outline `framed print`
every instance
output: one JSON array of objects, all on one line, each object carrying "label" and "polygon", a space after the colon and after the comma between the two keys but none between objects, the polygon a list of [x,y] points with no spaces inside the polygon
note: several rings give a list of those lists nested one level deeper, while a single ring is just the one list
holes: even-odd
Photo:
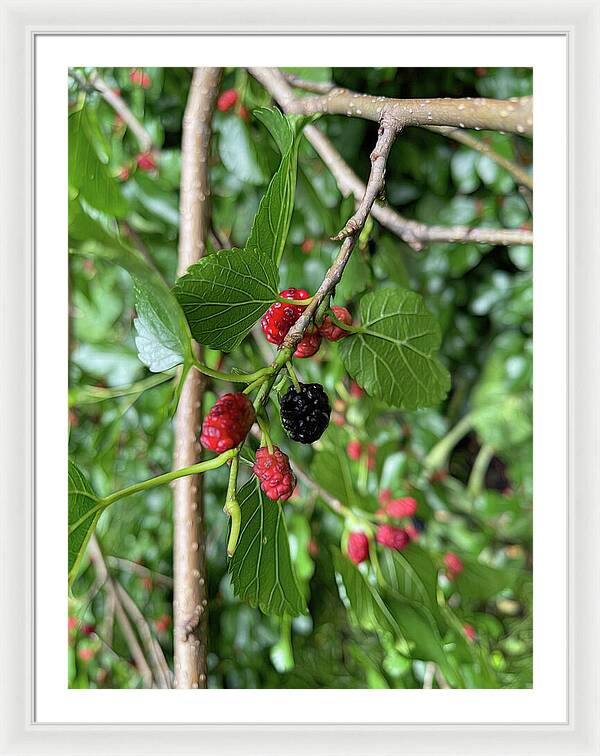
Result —
[{"label": "framed print", "polygon": [[599,9],[591,2],[557,9],[526,1],[507,19],[504,6],[402,5],[276,8],[269,3],[83,7],[2,3],[5,221],[2,225],[3,376],[2,581],[3,608],[1,754],[98,753],[441,753],[596,754],[600,749],[594,722],[598,683],[595,496],[598,492],[596,362],[598,264],[592,252],[596,229],[598,84],[592,77]]}]

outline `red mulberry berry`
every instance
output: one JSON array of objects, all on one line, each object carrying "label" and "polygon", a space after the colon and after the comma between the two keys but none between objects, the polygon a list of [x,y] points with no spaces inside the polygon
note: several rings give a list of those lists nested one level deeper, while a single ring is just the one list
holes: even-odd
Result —
[{"label": "red mulberry berry", "polygon": [[205,418],[202,427],[201,442],[204,447],[219,454],[233,448],[243,441],[255,420],[255,412],[251,401],[246,395],[239,393],[229,393],[220,398],[211,409]]},{"label": "red mulberry berry", "polygon": [[364,390],[354,381],[352,381],[350,389],[350,393],[353,398],[357,398],[357,399],[361,398],[364,394]]},{"label": "red mulberry berry", "polygon": [[138,155],[136,159],[137,164],[140,169],[146,171],[150,171],[156,169],[157,165],[154,157],[151,152],[146,152]]},{"label": "red mulberry berry", "polygon": [[307,239],[302,242],[301,249],[301,251],[306,254],[309,254],[313,249],[315,245],[314,240],[310,239]]},{"label": "red mulberry berry", "polygon": [[321,344],[321,336],[318,331],[310,332],[305,334],[298,344],[294,353],[294,356],[298,358],[307,358],[313,356],[318,350]]},{"label": "red mulberry berry", "polygon": [[464,565],[462,560],[459,556],[452,552],[447,552],[444,557],[444,564],[447,569],[446,573],[449,580],[453,580],[464,571]]},{"label": "red mulberry berry", "polygon": [[367,560],[369,555],[369,543],[367,535],[362,532],[351,532],[348,539],[347,550],[348,557],[355,564],[359,564]]},{"label": "red mulberry berry", "polygon": [[257,450],[255,462],[253,466],[254,473],[261,482],[261,486],[268,499],[286,501],[292,494],[296,485],[296,480],[289,463],[289,458],[278,447],[273,447],[273,454],[269,453],[268,447],[262,447]]},{"label": "red mulberry berry", "polygon": [[248,110],[244,105],[240,105],[239,111],[239,115],[242,120],[246,122],[249,122],[250,118],[250,114]]},{"label": "red mulberry berry", "polygon": [[387,514],[392,517],[397,518],[411,517],[415,514],[417,507],[417,501],[411,497],[402,498],[390,500],[387,504],[385,508]]},{"label": "red mulberry berry", "polygon": [[361,445],[359,441],[355,439],[348,441],[347,448],[347,453],[349,458],[354,461],[358,461],[361,455],[362,449]]},{"label": "red mulberry berry", "polygon": [[404,549],[410,543],[410,538],[406,530],[386,524],[384,524],[378,527],[376,535],[376,539],[378,543],[385,547],[399,551]]},{"label": "red mulberry berry", "polygon": [[[280,302],[273,303],[263,316],[261,320],[261,325],[266,337],[269,342],[277,345],[281,345],[291,327],[298,319],[306,306],[288,304]],[[291,288],[280,292],[280,297],[295,300],[301,300],[309,298],[308,292],[302,289]]]},{"label": "red mulberry berry", "polygon": [[463,624],[463,631],[465,635],[470,642],[474,642],[477,637],[477,633],[475,629],[472,625],[468,624]]},{"label": "red mulberry berry", "polygon": [[217,100],[217,109],[222,112],[226,112],[232,108],[236,103],[238,99],[238,92],[234,89],[228,89],[221,94]]},{"label": "red mulberry berry", "polygon": [[[329,316],[325,316],[319,330],[322,336],[329,341],[337,341],[351,334],[335,324]],[[332,310],[336,318],[347,325],[352,325],[352,317],[349,311],[345,307],[333,306]]]},{"label": "red mulberry berry", "polygon": [[151,77],[140,69],[137,68],[132,70],[129,75],[130,80],[134,85],[139,86],[145,89],[149,89],[151,87],[152,83]]}]

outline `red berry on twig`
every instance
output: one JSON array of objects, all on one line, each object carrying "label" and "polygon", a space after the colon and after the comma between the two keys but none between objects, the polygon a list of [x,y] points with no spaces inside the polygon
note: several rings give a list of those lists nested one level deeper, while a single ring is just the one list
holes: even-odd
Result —
[{"label": "red berry on twig", "polygon": [[149,171],[153,170],[157,168],[157,164],[153,155],[151,152],[146,152],[138,155],[136,159],[137,164],[140,169],[145,171]]},{"label": "red berry on twig", "polygon": [[[325,316],[319,330],[322,336],[328,340],[333,341],[337,341],[351,334],[338,326],[337,326],[329,316]],[[345,307],[333,306],[332,310],[336,318],[347,325],[352,325],[352,317],[349,311]]]},{"label": "red berry on twig", "polygon": [[321,336],[318,331],[314,331],[305,334],[298,344],[294,353],[294,356],[300,358],[307,358],[313,356],[318,350],[321,344]]},{"label": "red berry on twig", "polygon": [[369,541],[367,535],[362,532],[353,532],[349,535],[347,547],[347,553],[350,560],[355,564],[361,563],[367,560],[369,555]]},{"label": "red berry on twig", "polygon": [[217,100],[217,109],[221,112],[226,112],[232,108],[236,103],[238,99],[238,92],[234,89],[228,89],[221,94]]},{"label": "red berry on twig", "polygon": [[464,569],[464,565],[461,558],[453,552],[447,552],[444,557],[444,564],[446,567],[446,574],[448,579],[452,581],[462,573]]},{"label": "red berry on twig", "polygon": [[204,447],[219,454],[233,448],[243,441],[255,420],[255,412],[252,403],[248,397],[241,393],[229,393],[220,398],[215,404],[205,418],[203,423],[200,441]]},{"label": "red berry on twig", "polygon": [[376,539],[378,543],[385,547],[399,551],[404,549],[410,543],[410,538],[405,529],[392,526],[393,525],[384,524],[378,527],[376,535]]},{"label": "red berry on twig", "polygon": [[346,450],[349,458],[354,461],[358,461],[360,458],[362,452],[362,448],[360,443],[357,439],[353,439],[348,442]]},{"label": "red berry on twig", "polygon": [[141,69],[137,68],[131,71],[129,75],[130,80],[135,86],[140,86],[145,89],[149,89],[151,87],[152,83],[151,77]]},{"label": "red berry on twig", "polygon": [[[278,345],[282,344],[288,332],[301,315],[306,306],[279,302],[275,302],[268,309],[261,319],[261,325],[267,339],[271,343]],[[280,297],[292,300],[301,300],[308,299],[310,296],[306,290],[291,288],[280,292]]]},{"label": "red berry on twig", "polygon": [[296,485],[296,479],[291,469],[288,456],[277,447],[273,447],[273,453],[269,453],[268,447],[262,447],[257,450],[255,462],[252,469],[257,477],[261,482],[261,488],[269,499],[285,501],[290,498]]}]

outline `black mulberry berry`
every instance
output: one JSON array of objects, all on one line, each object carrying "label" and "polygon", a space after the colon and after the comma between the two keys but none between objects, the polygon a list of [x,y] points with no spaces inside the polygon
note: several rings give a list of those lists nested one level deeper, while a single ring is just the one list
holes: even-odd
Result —
[{"label": "black mulberry berry", "polygon": [[319,439],[329,424],[331,409],[328,398],[321,384],[300,384],[300,392],[292,386],[281,400],[280,404],[281,420],[283,426],[292,440],[302,443],[309,444]]}]

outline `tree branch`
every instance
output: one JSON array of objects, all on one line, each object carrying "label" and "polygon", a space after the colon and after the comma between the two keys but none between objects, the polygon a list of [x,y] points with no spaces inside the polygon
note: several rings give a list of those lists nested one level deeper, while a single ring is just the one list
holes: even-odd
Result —
[{"label": "tree branch", "polygon": [[150,627],[145,617],[135,602],[119,581],[115,581],[115,586],[118,598],[127,612],[129,616],[136,626],[138,634],[144,644],[152,670],[153,676],[159,688],[164,689],[170,688],[171,674],[169,669],[161,647],[155,640]]},{"label": "tree branch", "polygon": [[[511,132],[529,136],[533,135],[533,101],[531,97],[515,98],[508,100],[496,100],[484,98],[461,98],[407,99],[389,98],[353,92],[342,88],[336,87],[323,94],[297,98],[291,90],[285,93],[284,107],[288,112],[306,115],[325,114],[334,114],[358,117],[377,122],[385,115],[395,122],[397,127],[435,125]],[[259,68],[249,68],[250,72],[266,87],[266,80],[270,72],[277,71],[287,86],[287,82],[277,69]]]},{"label": "tree branch", "polygon": [[[472,242],[504,245],[533,244],[533,235],[531,231],[519,229],[506,229],[474,228],[466,226],[432,226],[405,218],[392,208],[376,201],[371,208],[371,214],[383,226],[395,234],[415,250],[420,251],[429,242]],[[304,135],[327,166],[335,178],[339,188],[344,196],[353,195],[358,203],[364,197],[366,186],[343,159],[326,135],[314,125],[307,125],[304,130]],[[293,93],[286,80],[277,69],[250,69],[253,74],[260,72],[259,80],[267,90],[279,103],[283,109],[287,111],[287,104]]]},{"label": "tree branch", "polygon": [[[186,688],[207,688],[207,587],[202,480],[199,475],[179,479],[174,486],[174,597],[173,606],[175,687]],[[198,261],[205,252],[209,211],[209,187],[208,164],[211,133],[211,122],[222,70],[218,68],[196,68],[194,72],[183,120],[181,185],[180,190],[180,225],[178,275],[182,275],[190,265]],[[199,460],[202,452],[196,439],[202,420],[203,378],[197,370],[191,370],[186,379],[176,413],[174,468],[184,467]]]},{"label": "tree branch", "polygon": [[[423,128],[446,136],[451,139],[470,147],[486,155],[512,175],[518,184],[533,190],[533,178],[525,169],[501,155],[484,142],[459,128],[448,126],[431,126],[425,125]],[[327,94],[336,88],[332,82],[316,82],[300,78],[293,74],[281,71],[288,83],[293,87],[299,88],[305,91],[321,94]]]},{"label": "tree branch", "polygon": [[357,239],[372,208],[376,195],[382,190],[387,159],[398,130],[396,124],[386,116],[383,116],[380,125],[377,142],[371,156],[371,169],[369,178],[356,212],[350,219],[337,238],[344,238],[340,250],[335,260],[328,270],[319,288],[300,317],[288,332],[283,343],[283,349],[294,350],[322,303],[331,296],[345,269]]},{"label": "tree branch", "polygon": [[88,544],[88,551],[93,565],[99,580],[101,580],[107,594],[114,607],[116,617],[132,657],[138,670],[141,675],[145,688],[151,688],[153,684],[153,674],[136,635],[124,609],[123,605],[118,595],[115,582],[109,574],[104,557],[95,534],[92,534]]},{"label": "tree branch", "polygon": [[89,76],[89,80],[95,89],[100,93],[103,98],[115,111],[135,136],[139,144],[142,151],[146,152],[152,149],[153,145],[152,137],[136,117],[125,102],[122,97],[112,90],[97,72],[93,71]]}]

